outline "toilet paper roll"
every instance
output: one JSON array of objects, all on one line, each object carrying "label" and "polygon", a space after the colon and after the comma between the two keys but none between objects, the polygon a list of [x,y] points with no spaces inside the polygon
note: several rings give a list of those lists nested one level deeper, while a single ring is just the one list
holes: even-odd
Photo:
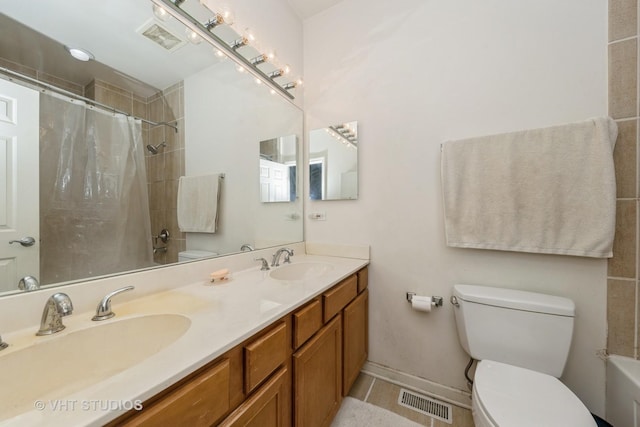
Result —
[{"label": "toilet paper roll", "polygon": [[426,312],[430,312],[432,308],[432,296],[422,296],[414,295],[411,300],[412,309],[419,311]]}]

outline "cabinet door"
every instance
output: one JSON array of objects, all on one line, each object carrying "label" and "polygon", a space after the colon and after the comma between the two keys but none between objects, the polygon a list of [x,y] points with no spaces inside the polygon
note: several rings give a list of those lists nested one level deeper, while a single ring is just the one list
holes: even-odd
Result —
[{"label": "cabinet door", "polygon": [[131,426],[160,427],[173,425],[204,426],[210,426],[223,416],[229,409],[229,360],[226,359],[207,369],[188,382],[180,386],[170,393],[132,417],[121,423],[116,424],[123,426]]},{"label": "cabinet door", "polygon": [[220,427],[288,427],[291,425],[290,402],[291,398],[290,389],[290,374],[286,367],[283,367],[236,410],[220,424]]},{"label": "cabinet door", "polygon": [[344,348],[343,371],[343,395],[347,395],[367,358],[368,352],[368,291],[366,288],[359,296],[344,309],[343,314],[343,344]]},{"label": "cabinet door", "polygon": [[330,425],[341,404],[342,395],[342,317],[339,313],[293,356],[294,366],[294,414],[296,427],[322,427]]}]

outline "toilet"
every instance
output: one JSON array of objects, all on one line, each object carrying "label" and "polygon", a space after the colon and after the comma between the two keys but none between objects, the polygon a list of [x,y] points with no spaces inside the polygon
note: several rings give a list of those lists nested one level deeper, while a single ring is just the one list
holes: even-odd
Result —
[{"label": "toilet", "polygon": [[575,308],[574,302],[566,298],[516,290],[472,285],[454,285],[452,299],[459,339],[466,352],[474,359],[478,360],[472,390],[472,414],[476,427],[597,427],[595,420],[583,403],[558,379],[563,372],[568,355],[573,331]]},{"label": "toilet", "polygon": [[208,258],[220,255],[215,252],[206,251],[202,250],[188,250],[186,251],[182,251],[178,253],[178,261],[180,262],[187,261],[191,261],[204,258]]}]

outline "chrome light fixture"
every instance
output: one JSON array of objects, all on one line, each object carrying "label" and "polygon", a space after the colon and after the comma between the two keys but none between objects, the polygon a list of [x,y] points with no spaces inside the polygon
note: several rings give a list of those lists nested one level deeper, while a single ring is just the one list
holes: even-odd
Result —
[{"label": "chrome light fixture", "polygon": [[[205,40],[217,50],[216,55],[220,56],[219,52],[227,56],[237,64],[239,69],[246,70],[255,77],[291,100],[295,97],[288,91],[302,84],[301,80],[282,85],[273,80],[288,73],[290,67],[286,66],[274,71],[266,71],[258,66],[267,62],[273,64],[274,54],[263,53],[253,57],[245,57],[240,51],[242,47],[250,45],[254,47],[252,43],[253,36],[248,28],[233,41],[226,41],[218,35],[223,33],[212,31],[217,27],[224,24],[229,25],[233,19],[229,12],[219,13],[211,11],[206,5],[204,0],[198,1],[214,15],[203,23],[180,7],[187,0],[151,0],[153,4],[166,10],[168,14],[187,27],[188,31],[194,35],[189,37],[192,43],[199,39]],[[246,52],[255,51],[247,48],[241,50]]]}]

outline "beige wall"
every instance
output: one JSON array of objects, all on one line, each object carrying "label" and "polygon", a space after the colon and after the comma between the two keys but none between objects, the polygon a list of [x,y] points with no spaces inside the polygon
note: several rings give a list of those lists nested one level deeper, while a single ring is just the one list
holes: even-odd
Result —
[{"label": "beige wall", "polygon": [[638,237],[637,220],[639,194],[637,174],[638,110],[637,73],[638,65],[638,27],[637,23],[638,7],[637,0],[609,0],[609,114],[618,122],[619,134],[614,154],[617,183],[617,205],[616,232],[614,244],[614,258],[610,259],[608,268],[607,310],[608,332],[607,348],[609,353],[634,357],[639,357],[637,344],[638,328],[637,310],[638,268]]}]

